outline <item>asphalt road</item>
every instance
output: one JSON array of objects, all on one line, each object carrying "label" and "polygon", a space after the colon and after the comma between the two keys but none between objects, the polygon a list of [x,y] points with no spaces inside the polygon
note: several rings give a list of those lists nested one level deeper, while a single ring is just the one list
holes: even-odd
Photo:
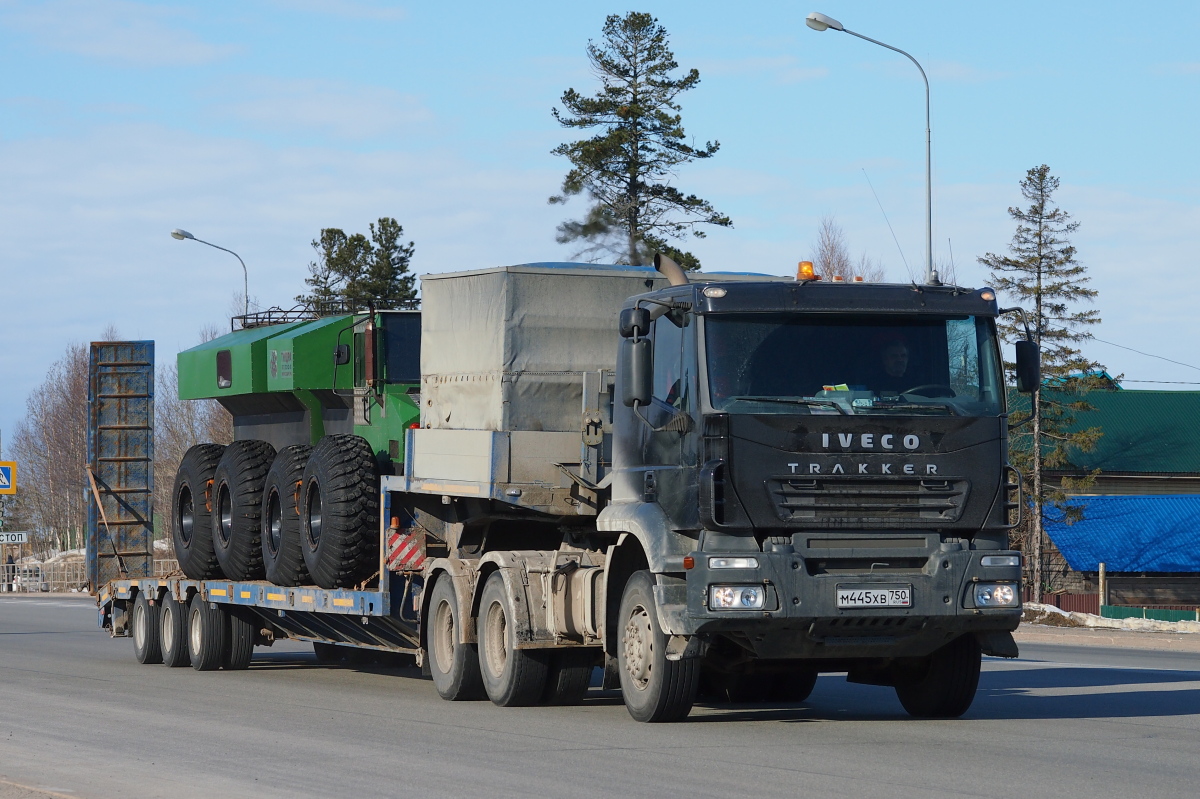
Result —
[{"label": "asphalt road", "polygon": [[318,666],[306,645],[285,643],[257,651],[249,671],[204,673],[136,664],[129,639],[113,640],[95,627],[95,611],[88,599],[0,596],[0,799],[247,796],[265,797],[526,796],[685,796],[754,797],[810,795],[868,797],[1194,797],[1200,778],[1200,654],[1031,644],[1020,661],[987,660],[978,696],[967,716],[956,721],[915,721],[905,715],[891,689],[847,684],[842,676],[822,676],[809,700],[801,705],[697,707],[685,723],[647,726],[631,721],[616,695],[597,691],[579,708],[500,709],[486,702],[444,703],[414,669]]}]

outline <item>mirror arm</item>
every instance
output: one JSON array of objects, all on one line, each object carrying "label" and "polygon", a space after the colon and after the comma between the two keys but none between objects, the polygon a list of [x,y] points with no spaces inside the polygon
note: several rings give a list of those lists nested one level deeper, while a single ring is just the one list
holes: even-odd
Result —
[{"label": "mirror arm", "polygon": [[639,403],[635,401],[632,407],[635,414],[652,432],[677,432],[684,434],[690,431],[692,426],[691,416],[685,412],[681,411],[676,411],[666,423],[659,427],[654,426],[641,412]]},{"label": "mirror arm", "polygon": [[1028,319],[1025,311],[1022,307],[1000,308],[998,314],[1003,315],[1011,313],[1016,313],[1020,316],[1025,332],[1026,340],[1033,341],[1033,337],[1030,328]]}]

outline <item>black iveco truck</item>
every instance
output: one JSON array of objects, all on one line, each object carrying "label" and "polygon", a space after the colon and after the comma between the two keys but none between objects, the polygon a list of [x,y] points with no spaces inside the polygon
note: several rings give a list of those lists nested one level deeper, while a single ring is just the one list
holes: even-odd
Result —
[{"label": "black iveco truck", "polygon": [[[981,654],[1016,657],[1012,632],[1020,622],[1020,554],[1009,548],[1008,534],[1019,512],[1019,476],[1008,462],[1007,419],[995,292],[937,285],[838,284],[818,282],[688,283],[680,276],[670,288],[630,299],[622,313],[612,501],[599,515],[599,529],[635,531],[655,579],[639,595],[642,609],[626,595],[618,620],[622,686],[655,693],[654,711],[673,716],[690,703],[694,687],[736,699],[804,699],[820,671],[848,672],[850,681],[895,687],[902,705],[915,716],[959,716],[968,709],[977,688]],[[1036,351],[1023,341],[1017,350],[1022,389],[1037,382]],[[665,658],[648,655],[661,643]]]}]

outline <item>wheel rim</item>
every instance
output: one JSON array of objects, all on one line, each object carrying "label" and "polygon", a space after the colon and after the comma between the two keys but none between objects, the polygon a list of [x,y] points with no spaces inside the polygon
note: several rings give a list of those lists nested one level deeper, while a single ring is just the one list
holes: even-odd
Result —
[{"label": "wheel rim", "polygon": [[433,647],[435,664],[441,673],[448,673],[452,666],[455,646],[454,635],[454,615],[449,601],[443,601],[437,607],[435,614]]},{"label": "wheel rim", "polygon": [[201,652],[202,630],[201,614],[199,608],[190,614],[189,634],[190,638],[191,651],[197,653]]},{"label": "wheel rim", "polygon": [[192,495],[188,486],[184,485],[180,490],[178,501],[178,514],[177,523],[182,541],[186,544],[190,544],[193,534],[195,516]]},{"label": "wheel rim", "polygon": [[139,648],[144,647],[147,636],[147,620],[143,604],[139,603],[134,607],[133,626],[133,633],[135,646]]},{"label": "wheel rim", "polygon": [[269,496],[268,503],[267,524],[268,528],[267,543],[270,554],[275,555],[279,552],[282,538],[282,522],[281,505],[279,499],[278,492],[272,489]]},{"label": "wheel rim", "polygon": [[218,536],[222,544],[226,545],[230,542],[232,534],[233,517],[231,499],[228,484],[222,483],[218,489],[218,503],[219,515]]},{"label": "wheel rim", "polygon": [[623,647],[624,651],[625,669],[635,687],[639,690],[646,690],[652,677],[653,643],[651,623],[649,614],[645,608],[639,605],[633,609],[625,626]]},{"label": "wheel rim", "polygon": [[314,549],[319,545],[322,523],[322,507],[319,484],[314,480],[309,486],[306,504],[306,533],[310,547]]},{"label": "wheel rim", "polygon": [[173,609],[170,603],[164,603],[160,611],[161,622],[160,638],[162,646],[165,651],[169,651],[173,649],[174,645],[174,628]]},{"label": "wheel rim", "polygon": [[485,621],[485,660],[490,674],[495,678],[499,678],[505,670],[508,655],[507,638],[507,622],[506,615],[503,605],[499,602],[493,602],[488,608]]}]

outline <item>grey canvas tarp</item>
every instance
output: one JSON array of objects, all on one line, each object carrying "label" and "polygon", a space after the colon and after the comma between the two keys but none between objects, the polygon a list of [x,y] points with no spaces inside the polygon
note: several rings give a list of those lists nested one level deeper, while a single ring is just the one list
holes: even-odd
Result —
[{"label": "grey canvas tarp", "polygon": [[437,429],[576,431],[580,430],[583,372],[615,369],[618,343],[617,320],[626,298],[665,286],[668,282],[651,268],[573,264],[529,264],[466,272],[422,276],[422,426]]}]

